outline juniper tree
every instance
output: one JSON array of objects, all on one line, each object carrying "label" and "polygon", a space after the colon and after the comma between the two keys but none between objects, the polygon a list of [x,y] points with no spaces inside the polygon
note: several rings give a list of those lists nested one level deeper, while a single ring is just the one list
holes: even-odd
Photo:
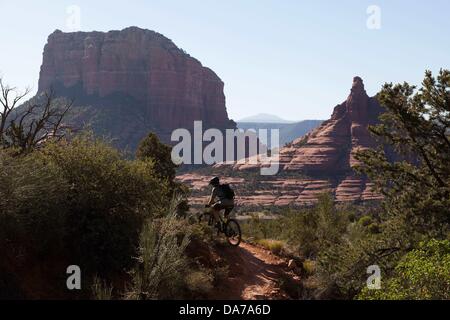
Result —
[{"label": "juniper tree", "polygon": [[[390,227],[396,227],[393,222],[403,223],[403,230],[410,236],[419,238],[426,236],[443,238],[447,235],[450,218],[450,70],[441,70],[436,78],[427,70],[420,90],[406,83],[394,85],[390,83],[384,85],[377,97],[380,103],[386,108],[386,112],[380,116],[381,124],[369,128],[372,134],[385,144],[385,148],[376,150],[365,150],[358,153],[357,157],[361,162],[359,170],[367,174],[377,185],[380,191],[385,197],[384,207],[392,220]],[[400,156],[392,157],[392,149]]]}]

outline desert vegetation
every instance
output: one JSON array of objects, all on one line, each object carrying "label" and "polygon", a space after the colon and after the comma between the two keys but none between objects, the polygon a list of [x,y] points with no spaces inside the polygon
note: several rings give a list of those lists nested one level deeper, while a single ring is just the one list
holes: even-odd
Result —
[{"label": "desert vegetation", "polygon": [[[448,243],[450,235],[450,168],[449,164],[450,150],[450,72],[443,69],[436,78],[427,71],[422,86],[419,90],[406,83],[398,85],[386,84],[377,97],[387,111],[381,116],[381,124],[369,129],[386,146],[378,150],[363,150],[356,156],[360,160],[359,173],[368,175],[377,185],[378,189],[386,198],[378,207],[336,206],[329,195],[323,194],[314,208],[299,210],[284,210],[279,219],[266,221],[254,218],[245,227],[245,234],[253,240],[263,244],[276,240],[284,242],[284,252],[296,259],[305,278],[305,297],[312,298],[361,299],[448,299],[450,266],[448,262],[450,255]],[[380,290],[370,290],[366,288],[367,266],[378,265],[382,272],[382,286]],[[393,149],[400,157],[396,159],[388,159]]]},{"label": "desert vegetation", "polygon": [[[0,243],[0,298],[54,298],[143,299],[194,297],[208,291],[213,280],[212,272],[202,271],[184,251],[199,232],[195,233],[188,219],[181,219],[187,208],[184,188],[173,181],[176,167],[170,161],[170,149],[151,134],[142,141],[135,159],[130,159],[107,142],[85,132],[74,135],[64,131],[63,117],[70,104],[64,107],[49,94],[41,101],[29,101],[16,108],[25,95],[3,84],[0,142]],[[78,265],[82,272],[82,290],[69,291],[66,286],[66,268],[70,265]]]},{"label": "desert vegetation", "polygon": [[[174,181],[177,168],[170,160],[170,147],[163,145],[154,134],[149,134],[140,144],[135,158],[131,159],[105,141],[97,138],[88,132],[74,134],[65,128],[63,118],[71,104],[54,100],[51,94],[19,106],[25,96],[2,84],[0,143],[0,298],[52,298],[133,299],[208,298],[210,293],[227,275],[227,267],[215,258],[212,231],[189,214],[186,199],[188,190]],[[385,199],[377,205],[337,205],[330,194],[322,194],[314,207],[276,209],[277,219],[265,220],[255,216],[242,226],[246,240],[270,250],[273,254],[286,256],[295,262],[296,271],[303,278],[300,298],[315,299],[448,299],[450,290],[450,138],[450,72],[443,69],[436,78],[427,71],[422,87],[418,90],[407,84],[398,85],[386,84],[378,95],[379,102],[386,108],[381,124],[369,129],[383,143],[384,149],[360,151],[357,156],[360,163],[357,171],[373,180]],[[65,285],[67,265],[79,265],[83,273],[81,291],[68,291]],[[367,268],[372,265],[380,266],[382,280],[381,290],[367,290]],[[390,158],[393,149],[400,157]]]}]

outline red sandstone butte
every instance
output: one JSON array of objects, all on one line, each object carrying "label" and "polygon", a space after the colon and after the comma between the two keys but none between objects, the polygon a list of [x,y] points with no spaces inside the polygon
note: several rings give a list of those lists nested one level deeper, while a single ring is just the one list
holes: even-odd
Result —
[{"label": "red sandstone butte", "polygon": [[[164,140],[168,140],[172,131],[177,128],[192,128],[194,120],[202,120],[204,127],[224,128],[235,128],[235,124],[228,117],[225,104],[224,83],[211,69],[205,67],[197,60],[176,46],[171,40],[156,32],[135,27],[130,27],[120,31],[65,33],[57,30],[49,36],[44,50],[39,82],[38,93],[48,90],[52,88],[60,95],[74,98],[76,104],[94,106],[94,111],[79,110],[72,120],[77,124],[91,120],[100,114],[102,119],[97,123],[102,133],[111,134],[119,139],[138,140],[151,131],[157,132]],[[128,141],[133,146],[139,141]]]}]

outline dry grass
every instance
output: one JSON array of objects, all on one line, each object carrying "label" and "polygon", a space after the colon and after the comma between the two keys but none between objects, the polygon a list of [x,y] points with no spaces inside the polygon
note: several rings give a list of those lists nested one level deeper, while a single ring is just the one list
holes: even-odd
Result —
[{"label": "dry grass", "polygon": [[313,275],[315,273],[316,269],[316,262],[312,260],[306,259],[303,263],[303,270],[305,271],[307,275]]},{"label": "dry grass", "polygon": [[282,241],[270,239],[260,239],[262,240],[257,240],[256,243],[275,254],[280,254],[283,250],[285,246],[285,243]]}]

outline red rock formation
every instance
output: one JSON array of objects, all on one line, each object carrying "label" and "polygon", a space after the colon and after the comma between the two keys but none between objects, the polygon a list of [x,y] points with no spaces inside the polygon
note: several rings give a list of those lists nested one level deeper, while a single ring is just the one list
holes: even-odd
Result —
[{"label": "red rock formation", "polygon": [[[367,130],[368,126],[377,122],[378,117],[382,110],[375,98],[369,98],[365,90],[362,79],[355,76],[350,94],[345,102],[335,107],[332,116],[320,126],[305,137],[302,137],[294,141],[291,145],[280,150],[280,163],[283,170],[290,171],[301,171],[308,174],[318,174],[322,175],[335,176],[340,173],[346,172],[357,163],[353,156],[354,152],[360,149],[375,147],[375,142]],[[235,169],[250,168],[243,160],[235,164]]]},{"label": "red rock formation", "polygon": [[[75,103],[104,108],[112,108],[121,118],[115,120],[114,128],[106,128],[107,133],[111,133],[119,138],[137,139],[142,137],[150,130],[157,131],[166,141],[173,128],[192,128],[194,120],[203,120],[204,127],[227,128],[235,128],[234,123],[229,120],[225,105],[225,97],[223,91],[224,84],[216,74],[179,48],[169,39],[153,31],[131,27],[120,31],[64,33],[58,30],[50,35],[44,50],[39,82],[39,93],[53,87],[58,94],[75,98]],[[76,117],[75,122],[82,121]]]},{"label": "red rock formation", "polygon": [[[364,88],[363,80],[359,77],[354,77],[350,94],[344,102],[335,107],[331,118],[307,135],[296,140],[290,145],[281,149],[279,161],[281,174],[268,181],[257,179],[258,185],[251,192],[243,191],[240,200],[241,204],[250,205],[284,205],[295,204],[300,205],[314,203],[318,194],[329,191],[334,194],[336,201],[355,201],[376,200],[382,198],[373,191],[373,185],[365,177],[357,176],[352,169],[357,163],[354,154],[357,150],[375,147],[376,143],[369,133],[368,126],[378,123],[378,117],[382,112],[382,108],[375,98],[369,97]],[[236,172],[259,169],[259,164],[250,164],[243,159],[231,165]],[[218,164],[215,168],[222,169],[231,164]],[[246,189],[253,189],[248,185]]]}]

